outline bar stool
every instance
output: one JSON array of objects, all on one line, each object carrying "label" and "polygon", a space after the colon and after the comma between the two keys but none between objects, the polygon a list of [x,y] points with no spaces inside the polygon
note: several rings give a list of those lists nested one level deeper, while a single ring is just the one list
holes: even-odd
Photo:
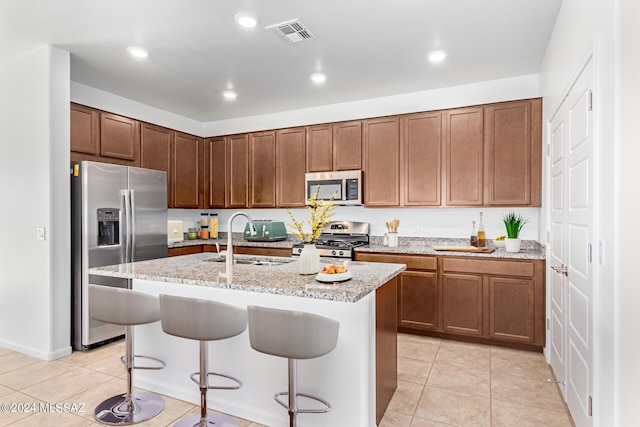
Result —
[{"label": "bar stool", "polygon": [[[288,391],[276,393],[273,398],[289,412],[289,427],[297,427],[297,413],[325,413],[331,411],[331,405],[323,399],[303,393],[297,392],[297,360],[316,358],[324,355],[330,352],[336,347],[339,329],[339,322],[333,319],[309,313],[276,309],[254,306],[248,306],[249,335],[251,347],[259,352],[288,359]],[[299,409],[297,399],[300,396],[321,402],[325,407],[321,409]],[[284,402],[278,397],[288,395],[288,403]]]},{"label": "bar stool", "polygon": [[[200,415],[191,416],[176,423],[174,427],[210,426],[223,427],[239,426],[238,422],[226,414],[207,414],[207,390],[212,389],[236,390],[242,387],[242,382],[234,377],[208,371],[208,341],[227,339],[241,334],[247,328],[247,315],[244,309],[231,305],[208,300],[160,294],[160,308],[162,327],[165,333],[180,337],[199,341],[200,348],[199,357],[199,372],[195,372],[190,375],[192,381],[199,385],[201,396],[201,407]],[[234,382],[236,385],[222,386],[210,386],[207,379],[211,375],[221,377]]]},{"label": "bar stool", "polygon": [[[153,392],[132,392],[132,369],[149,369],[153,370],[162,369],[166,366],[162,360],[147,356],[134,355],[133,346],[133,326],[151,323],[160,320],[159,301],[157,296],[129,289],[96,285],[89,285],[89,311],[92,318],[104,322],[126,326],[125,339],[125,355],[120,358],[127,371],[127,391],[123,394],[116,395],[100,403],[94,410],[94,418],[100,423],[110,425],[128,425],[138,423],[149,419],[161,412],[164,406],[164,399]],[[149,359],[159,363],[154,366],[135,366],[135,359]]]}]

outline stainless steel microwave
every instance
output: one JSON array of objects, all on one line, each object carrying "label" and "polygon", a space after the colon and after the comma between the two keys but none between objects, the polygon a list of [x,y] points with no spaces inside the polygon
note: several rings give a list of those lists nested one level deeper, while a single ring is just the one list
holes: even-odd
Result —
[{"label": "stainless steel microwave", "polygon": [[308,203],[310,197],[317,194],[319,199],[328,200],[333,196],[335,204],[340,205],[362,205],[362,170],[350,170],[348,171],[337,171],[313,173],[305,173],[305,199]]}]

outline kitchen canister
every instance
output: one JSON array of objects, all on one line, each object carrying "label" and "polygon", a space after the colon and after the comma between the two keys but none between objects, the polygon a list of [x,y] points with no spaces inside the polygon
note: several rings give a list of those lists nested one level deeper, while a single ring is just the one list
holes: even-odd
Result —
[{"label": "kitchen canister", "polygon": [[209,226],[209,234],[211,239],[217,239],[218,237],[218,218],[217,214],[211,214]]},{"label": "kitchen canister", "polygon": [[391,232],[389,233],[388,234],[388,246],[391,247],[398,247],[398,233],[396,232]]}]

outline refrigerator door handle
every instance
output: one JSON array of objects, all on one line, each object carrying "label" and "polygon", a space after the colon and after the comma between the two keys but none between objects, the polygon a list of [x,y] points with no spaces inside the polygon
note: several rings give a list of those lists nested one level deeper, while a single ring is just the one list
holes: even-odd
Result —
[{"label": "refrigerator door handle", "polygon": [[130,197],[129,195],[130,201],[130,214],[129,218],[131,227],[130,228],[131,245],[130,248],[130,262],[136,262],[135,256],[136,238],[136,213],[135,194],[135,190],[131,189],[129,191]]},{"label": "refrigerator door handle", "polygon": [[122,190],[124,201],[125,212],[124,219],[126,229],[125,232],[125,263],[131,262],[132,244],[132,236],[131,229],[132,225],[131,210],[131,203],[130,190]]}]

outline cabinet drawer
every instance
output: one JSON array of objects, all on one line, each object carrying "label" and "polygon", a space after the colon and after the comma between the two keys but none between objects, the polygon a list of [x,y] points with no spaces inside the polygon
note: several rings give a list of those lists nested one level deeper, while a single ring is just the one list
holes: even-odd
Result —
[{"label": "cabinet drawer", "polygon": [[437,270],[437,257],[414,255],[400,255],[388,254],[366,253],[358,252],[360,253],[356,253],[356,259],[360,261],[392,263],[407,264],[407,269],[416,270]]},{"label": "cabinet drawer", "polygon": [[495,260],[487,260],[447,257],[443,257],[443,271],[448,272],[458,272],[513,276],[522,277],[534,277],[534,261],[517,261]]}]

